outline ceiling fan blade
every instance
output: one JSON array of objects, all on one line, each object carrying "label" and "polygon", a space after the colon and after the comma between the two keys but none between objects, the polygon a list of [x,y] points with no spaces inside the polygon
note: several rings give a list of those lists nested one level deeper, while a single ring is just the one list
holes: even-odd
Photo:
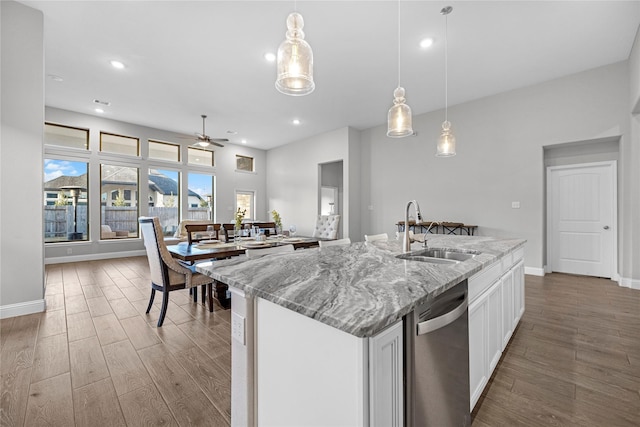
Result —
[{"label": "ceiling fan blade", "polygon": [[230,140],[226,138],[208,138],[209,141],[214,142],[227,142]]},{"label": "ceiling fan blade", "polygon": [[224,145],[220,143],[215,141],[216,140],[210,140],[210,143],[213,145],[220,147],[224,147]]}]

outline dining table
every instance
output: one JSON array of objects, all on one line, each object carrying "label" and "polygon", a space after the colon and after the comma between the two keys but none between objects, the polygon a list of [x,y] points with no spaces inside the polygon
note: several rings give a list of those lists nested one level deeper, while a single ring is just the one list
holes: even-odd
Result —
[{"label": "dining table", "polygon": [[[322,239],[313,237],[282,237],[275,236],[268,237],[263,241],[256,241],[255,237],[241,237],[228,242],[220,240],[204,240],[199,242],[195,242],[190,245],[186,242],[182,242],[175,245],[168,245],[167,248],[173,258],[190,264],[200,261],[225,259],[245,254],[246,249],[257,249],[292,244],[295,250],[317,247]],[[215,280],[215,295],[222,307],[226,309],[230,308],[230,301],[227,284]]]}]

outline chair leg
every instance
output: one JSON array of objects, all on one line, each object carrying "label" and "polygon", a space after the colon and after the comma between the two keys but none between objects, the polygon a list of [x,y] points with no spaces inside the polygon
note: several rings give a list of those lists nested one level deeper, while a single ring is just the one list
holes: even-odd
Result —
[{"label": "chair leg", "polygon": [[198,290],[197,286],[195,287],[190,288],[193,296],[193,299],[194,303],[197,303],[197,294],[198,294],[197,290]]},{"label": "chair leg", "polygon": [[154,301],[155,295],[156,290],[152,288],[149,303],[146,312],[147,315],[149,313]]},{"label": "chair leg", "polygon": [[209,312],[213,312],[213,296],[212,283],[210,283],[206,285],[208,289],[208,298]]},{"label": "chair leg", "polygon": [[163,292],[163,299],[161,309],[160,316],[158,320],[157,326],[160,327],[162,326],[166,313],[168,304],[169,296],[169,291],[167,290]]},{"label": "chair leg", "polygon": [[201,298],[202,304],[206,304],[207,289],[207,285],[203,285],[201,286],[202,296],[202,300]]}]

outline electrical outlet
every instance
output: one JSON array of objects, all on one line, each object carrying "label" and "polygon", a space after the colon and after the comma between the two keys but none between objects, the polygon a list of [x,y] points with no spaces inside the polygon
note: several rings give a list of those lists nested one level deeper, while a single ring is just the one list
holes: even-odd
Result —
[{"label": "electrical outlet", "polygon": [[515,209],[519,209],[520,207],[520,202],[518,201],[513,201],[511,205],[512,208]]},{"label": "electrical outlet", "polygon": [[67,248],[67,255],[71,255],[72,253],[72,248]]},{"label": "electrical outlet", "polygon": [[243,345],[245,345],[245,318],[234,312],[232,312],[231,327],[231,332],[232,338],[236,339],[239,342]]}]

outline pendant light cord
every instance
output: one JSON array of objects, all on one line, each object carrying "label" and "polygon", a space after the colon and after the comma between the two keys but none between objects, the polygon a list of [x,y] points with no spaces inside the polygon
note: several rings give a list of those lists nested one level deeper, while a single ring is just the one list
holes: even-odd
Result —
[{"label": "pendant light cord", "polygon": [[445,121],[448,121],[448,13],[445,16]]},{"label": "pendant light cord", "polygon": [[400,17],[400,0],[398,0],[398,83],[397,87],[400,87],[401,65],[401,43],[400,39],[401,35],[401,29],[400,31],[401,26]]}]

